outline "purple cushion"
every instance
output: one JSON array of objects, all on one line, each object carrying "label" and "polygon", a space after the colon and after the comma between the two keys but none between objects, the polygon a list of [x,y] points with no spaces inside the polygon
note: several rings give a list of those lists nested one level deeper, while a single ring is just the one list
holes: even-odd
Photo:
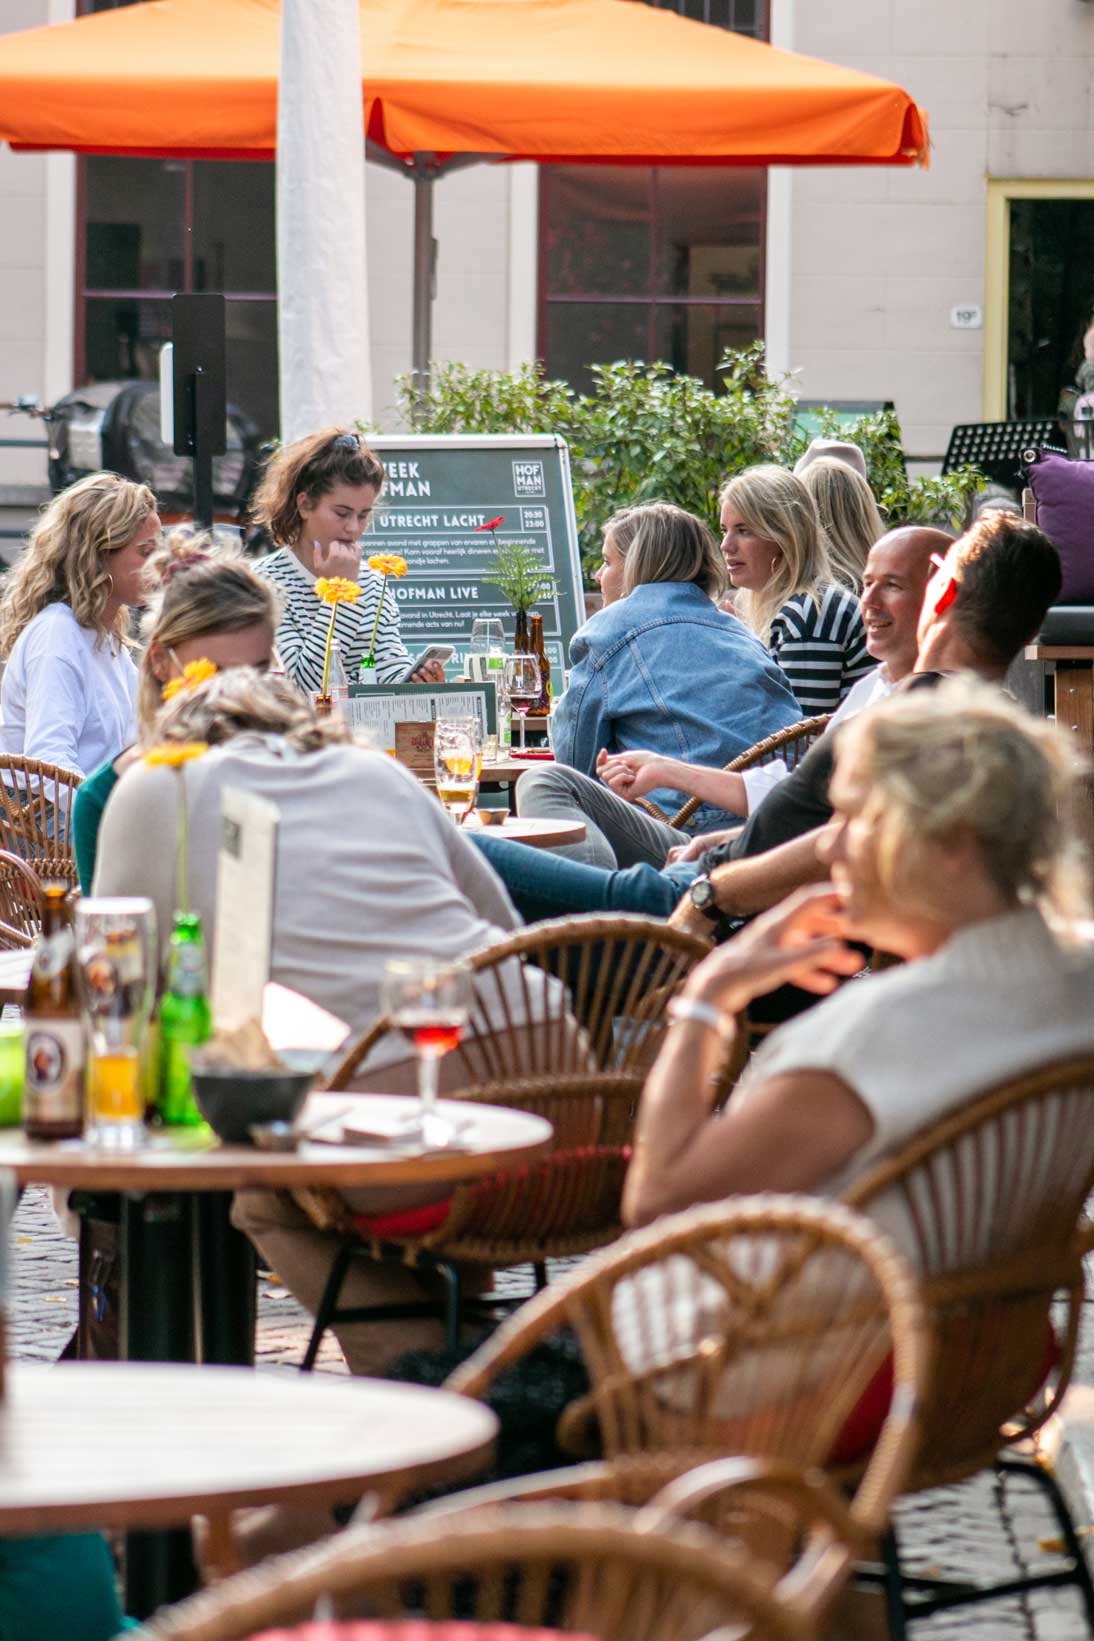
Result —
[{"label": "purple cushion", "polygon": [[1063,585],[1058,602],[1062,604],[1094,603],[1094,463],[1074,461],[1043,450],[1027,472],[1036,501],[1038,525],[1055,544],[1060,554],[1063,574]]}]

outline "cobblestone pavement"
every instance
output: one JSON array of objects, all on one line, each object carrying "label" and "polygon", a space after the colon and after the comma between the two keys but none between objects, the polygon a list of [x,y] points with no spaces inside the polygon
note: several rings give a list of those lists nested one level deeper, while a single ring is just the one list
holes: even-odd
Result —
[{"label": "cobblestone pavement", "polygon": [[[896,1520],[903,1553],[910,1570],[1008,1578],[1018,1566],[1048,1567],[1051,1559],[1039,1545],[1056,1530],[1040,1498],[1021,1483],[1003,1503],[1001,1525],[993,1478],[988,1477],[931,1494],[902,1507]],[[14,1270],[9,1322],[11,1354],[19,1360],[53,1361],[75,1328],[77,1308],[75,1245],[59,1231],[44,1191],[31,1189],[24,1196],[13,1223]],[[977,1612],[951,1613],[914,1626],[914,1641],[1088,1641],[1089,1633],[1076,1595],[1071,1590],[1043,1592],[1021,1601],[993,1603]],[[256,1353],[260,1370],[291,1372],[302,1357],[308,1334],[307,1315],[283,1289],[264,1277],[260,1284]],[[1077,1376],[1082,1383],[1094,1384],[1094,1315],[1090,1315]],[[320,1357],[319,1368],[333,1373],[346,1371],[336,1344],[328,1337]]]}]

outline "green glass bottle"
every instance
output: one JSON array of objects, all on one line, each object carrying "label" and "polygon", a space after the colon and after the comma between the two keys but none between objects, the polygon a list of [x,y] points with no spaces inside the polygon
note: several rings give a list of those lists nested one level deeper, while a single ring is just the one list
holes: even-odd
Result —
[{"label": "green glass bottle", "polygon": [[163,1124],[194,1126],[204,1121],[194,1101],[188,1057],[190,1049],[207,1041],[211,1034],[211,1013],[208,999],[205,945],[201,918],[197,913],[176,913],[169,944],[166,985],[161,1001],[159,1026],[160,1046],[158,1108]]}]

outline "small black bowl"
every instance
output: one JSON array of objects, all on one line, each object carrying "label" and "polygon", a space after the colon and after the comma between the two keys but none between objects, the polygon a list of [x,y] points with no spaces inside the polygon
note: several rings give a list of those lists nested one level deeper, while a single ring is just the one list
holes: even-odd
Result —
[{"label": "small black bowl", "polygon": [[280,1121],[292,1123],[300,1112],[315,1075],[313,1071],[253,1071],[226,1068],[220,1069],[192,1070],[192,1082],[196,1103],[203,1116],[221,1139],[231,1143],[250,1143],[249,1131],[250,1125]]}]

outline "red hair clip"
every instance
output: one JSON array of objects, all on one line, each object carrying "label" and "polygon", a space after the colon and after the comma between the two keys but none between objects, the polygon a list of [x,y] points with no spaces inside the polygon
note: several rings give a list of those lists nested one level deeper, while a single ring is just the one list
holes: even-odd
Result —
[{"label": "red hair clip", "polygon": [[[958,595],[960,588],[959,582],[950,574],[941,589],[935,601],[934,610],[935,615],[941,615],[954,603]],[[942,572],[946,567],[944,558],[939,553],[930,554],[930,563]]]}]

